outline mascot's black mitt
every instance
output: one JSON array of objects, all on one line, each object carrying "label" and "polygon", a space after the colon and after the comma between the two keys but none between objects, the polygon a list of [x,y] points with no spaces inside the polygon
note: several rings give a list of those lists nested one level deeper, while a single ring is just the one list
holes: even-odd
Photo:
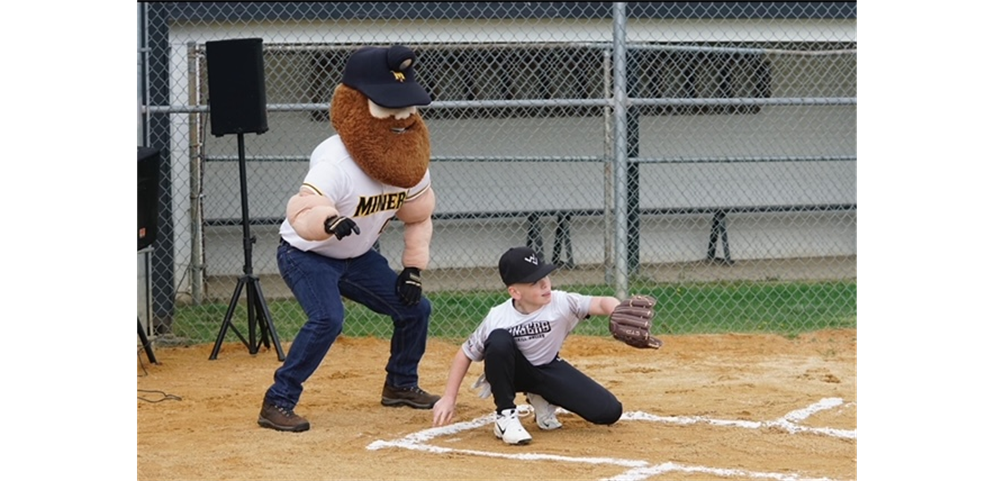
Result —
[{"label": "mascot's black mitt", "polygon": [[651,335],[652,319],[654,314],[653,307],[657,301],[652,297],[637,295],[623,301],[614,309],[609,318],[609,330],[614,338],[636,348],[648,348],[657,349],[662,346],[662,341]]}]

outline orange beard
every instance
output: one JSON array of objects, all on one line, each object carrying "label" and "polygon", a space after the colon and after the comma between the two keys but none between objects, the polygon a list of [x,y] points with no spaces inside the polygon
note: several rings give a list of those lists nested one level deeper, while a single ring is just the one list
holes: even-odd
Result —
[{"label": "orange beard", "polygon": [[[378,119],[370,114],[366,97],[361,92],[341,84],[334,91],[330,111],[331,123],[341,138],[346,148],[359,167],[370,177],[385,184],[405,188],[414,187],[425,176],[430,158],[430,145],[428,129],[419,113],[415,113],[402,121],[394,118]],[[399,133],[392,129],[404,130]]]}]

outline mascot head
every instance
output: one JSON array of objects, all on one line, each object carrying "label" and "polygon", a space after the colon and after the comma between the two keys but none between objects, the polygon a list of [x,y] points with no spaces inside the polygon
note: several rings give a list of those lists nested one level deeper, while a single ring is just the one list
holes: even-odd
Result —
[{"label": "mascot head", "polygon": [[414,187],[424,176],[428,167],[430,152],[428,129],[416,108],[432,102],[427,92],[417,81],[414,69],[415,53],[407,47],[395,45],[388,48],[364,47],[354,52],[347,61],[341,83],[335,88],[330,109],[331,123],[357,165],[372,178],[386,184],[404,188]]}]

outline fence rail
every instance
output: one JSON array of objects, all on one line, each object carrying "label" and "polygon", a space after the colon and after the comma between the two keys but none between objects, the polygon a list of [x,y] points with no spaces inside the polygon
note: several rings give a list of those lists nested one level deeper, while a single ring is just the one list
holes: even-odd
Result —
[{"label": "fence rail", "polygon": [[[484,313],[500,290],[495,260],[511,245],[530,244],[561,265],[553,283],[581,291],[620,295],[638,292],[666,298],[663,323],[678,332],[771,329],[789,332],[856,323],[856,2],[749,2],[579,3],[257,2],[208,3],[152,2],[138,4],[138,143],[161,149],[159,235],[151,249],[139,253],[139,318],[156,342],[210,342],[220,328],[232,284],[245,268],[237,154],[234,138],[209,136],[210,115],[205,48],[207,41],[240,37],[263,37],[269,131],[245,137],[248,223],[252,230],[252,262],[264,288],[277,301],[269,308],[286,341],[292,338],[304,320],[278,275],[274,254],[285,203],[303,179],[312,148],[334,132],[327,119],[328,102],[346,57],[360,45],[405,43],[419,53],[418,76],[434,98],[422,111],[432,136],[432,175],[438,203],[426,290],[437,307],[433,335],[459,335]],[[375,315],[358,313],[347,321],[346,333],[388,336],[391,328]],[[376,247],[399,269],[401,229],[389,228]]]}]

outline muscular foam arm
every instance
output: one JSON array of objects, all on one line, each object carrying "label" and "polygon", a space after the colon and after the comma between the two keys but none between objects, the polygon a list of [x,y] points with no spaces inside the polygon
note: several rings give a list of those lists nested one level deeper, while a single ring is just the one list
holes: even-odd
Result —
[{"label": "muscular foam arm", "polygon": [[327,239],[332,236],[324,230],[324,221],[331,216],[337,216],[338,212],[328,198],[319,194],[311,187],[307,185],[303,185],[297,194],[288,201],[287,208],[287,217],[294,230],[304,239],[311,241],[319,241]]},{"label": "muscular foam arm", "polygon": [[404,223],[404,250],[402,256],[402,266],[407,267],[415,267],[421,269],[426,269],[429,262],[429,250],[433,229],[431,217],[435,207],[435,197],[433,189],[429,186],[425,192],[418,195],[415,199],[405,203],[396,213],[396,217]]}]

